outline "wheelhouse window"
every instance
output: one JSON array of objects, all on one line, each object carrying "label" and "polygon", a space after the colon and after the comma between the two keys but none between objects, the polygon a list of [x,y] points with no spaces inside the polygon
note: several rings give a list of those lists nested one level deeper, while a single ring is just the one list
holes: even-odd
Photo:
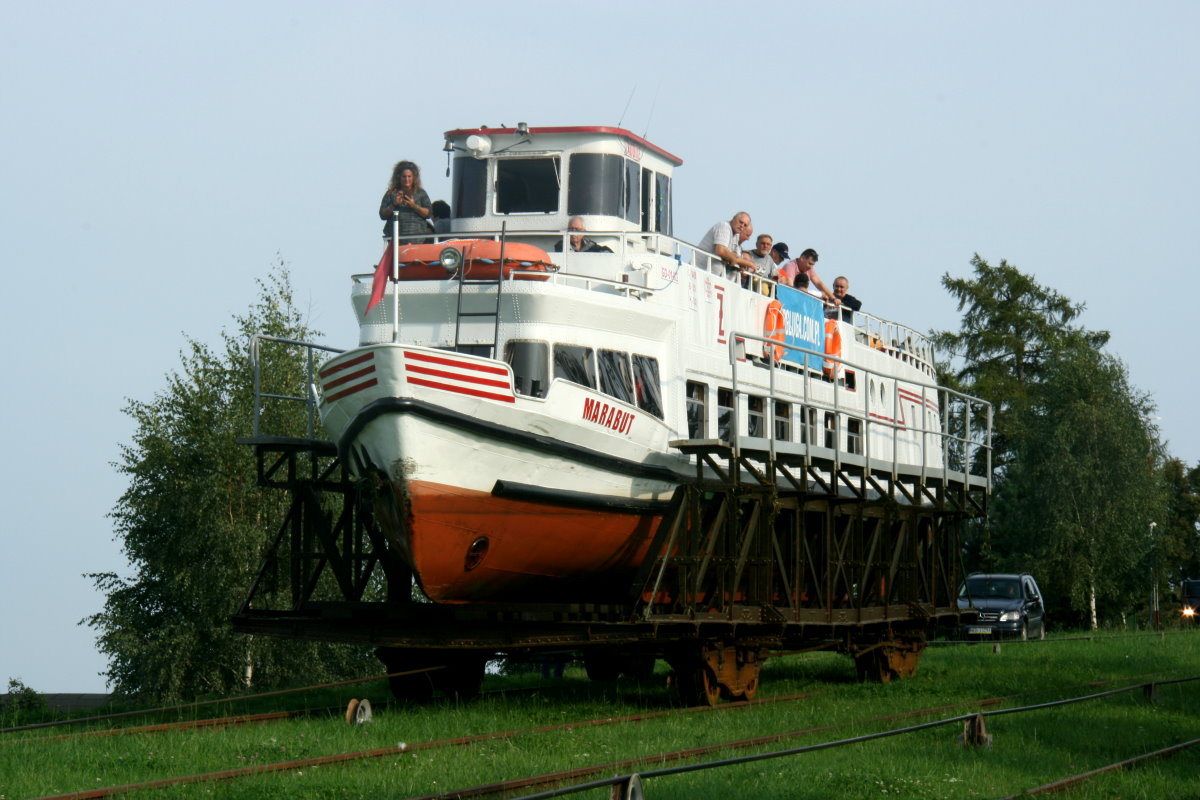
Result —
[{"label": "wheelhouse window", "polygon": [[663,417],[661,397],[661,387],[657,360],[651,357],[634,354],[632,359],[634,378],[634,383],[637,405],[646,412],[660,419]]},{"label": "wheelhouse window", "polygon": [[625,218],[630,222],[640,225],[641,209],[641,198],[640,183],[641,169],[637,162],[628,159],[625,163],[626,170],[625,193]]},{"label": "wheelhouse window", "polygon": [[717,396],[717,416],[718,438],[725,441],[730,441],[731,437],[733,414],[733,393],[731,389],[718,387]]},{"label": "wheelhouse window", "polygon": [[496,158],[496,211],[501,214],[520,213],[549,213],[559,211],[560,159],[556,156],[531,158]]},{"label": "wheelhouse window", "polygon": [[576,153],[569,157],[570,174],[568,184],[568,215],[595,215],[622,216],[624,158],[618,155],[587,153]]},{"label": "wheelhouse window", "polygon": [[707,386],[698,382],[688,381],[686,385],[686,411],[689,439],[704,439],[707,429]]},{"label": "wheelhouse window", "polygon": [[454,160],[452,187],[453,216],[460,218],[484,216],[486,209],[487,161],[470,157],[459,157]]},{"label": "wheelhouse window", "polygon": [[671,194],[671,180],[669,176],[655,173],[656,188],[655,209],[656,225],[654,230],[667,235],[672,235]]},{"label": "wheelhouse window", "polygon": [[596,378],[595,367],[592,348],[561,344],[555,344],[553,357],[554,378],[562,378],[592,388],[596,388]]},{"label": "wheelhouse window", "polygon": [[600,377],[600,390],[605,393],[621,401],[632,404],[634,400],[632,378],[627,353],[601,349],[599,353]]},{"label": "wheelhouse window", "polygon": [[511,341],[505,345],[505,359],[512,369],[515,387],[518,394],[539,398],[545,398],[548,382],[549,345],[543,342]]}]

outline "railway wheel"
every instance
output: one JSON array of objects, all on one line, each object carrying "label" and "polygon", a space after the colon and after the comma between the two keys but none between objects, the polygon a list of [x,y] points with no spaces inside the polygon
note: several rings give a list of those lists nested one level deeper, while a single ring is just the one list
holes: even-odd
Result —
[{"label": "railway wheel", "polygon": [[682,700],[689,705],[716,705],[723,698],[735,700],[752,700],[757,694],[762,663],[767,652],[758,646],[726,646],[719,642],[710,642],[686,649],[670,658]]},{"label": "railway wheel", "polygon": [[919,660],[925,646],[924,637],[912,637],[868,642],[860,642],[852,645],[851,654],[854,658],[859,679],[872,681],[886,684],[895,679],[911,677],[916,673]]}]

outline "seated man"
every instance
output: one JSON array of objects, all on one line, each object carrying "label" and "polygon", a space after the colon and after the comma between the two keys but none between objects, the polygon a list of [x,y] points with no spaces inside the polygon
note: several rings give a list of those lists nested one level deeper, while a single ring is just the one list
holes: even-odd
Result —
[{"label": "seated man", "polygon": [[[572,252],[613,252],[609,247],[601,245],[582,235],[586,230],[583,218],[576,216],[569,219],[568,230],[579,234],[569,236],[569,244]],[[561,252],[563,248],[561,239],[554,246],[555,251]]]},{"label": "seated man", "polygon": [[[841,321],[853,322],[853,312],[861,309],[861,301],[848,293],[848,279],[844,276],[840,276],[834,281],[833,290],[833,297],[841,304]],[[838,314],[837,309],[829,306],[826,310],[826,318],[836,318]]]},{"label": "seated man", "polygon": [[699,243],[698,250],[715,254],[724,262],[729,271],[728,277],[732,277],[738,271],[754,273],[756,269],[755,263],[748,257],[741,253],[740,245],[748,239],[754,230],[748,212],[740,211],[728,222],[719,222],[712,226]]}]

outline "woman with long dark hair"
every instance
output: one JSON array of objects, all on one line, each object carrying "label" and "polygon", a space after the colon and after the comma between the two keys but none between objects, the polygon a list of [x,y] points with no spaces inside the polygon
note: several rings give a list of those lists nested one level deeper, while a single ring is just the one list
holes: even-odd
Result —
[{"label": "woman with long dark hair", "polygon": [[385,220],[384,234],[390,238],[392,234],[392,225],[394,212],[399,211],[399,235],[425,234],[429,231],[427,220],[430,214],[431,204],[429,196],[421,186],[419,167],[413,162],[405,160],[397,163],[394,167],[390,182],[381,202],[379,213],[381,219]]}]

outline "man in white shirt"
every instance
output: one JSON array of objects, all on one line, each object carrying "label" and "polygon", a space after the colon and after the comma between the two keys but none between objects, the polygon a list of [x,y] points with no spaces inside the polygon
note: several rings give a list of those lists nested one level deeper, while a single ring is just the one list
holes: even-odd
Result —
[{"label": "man in white shirt", "polygon": [[753,261],[741,253],[740,244],[748,240],[753,231],[750,215],[746,212],[740,211],[728,222],[719,222],[712,226],[699,243],[698,250],[714,254],[719,258],[732,270],[748,271],[753,272],[756,268]]}]

